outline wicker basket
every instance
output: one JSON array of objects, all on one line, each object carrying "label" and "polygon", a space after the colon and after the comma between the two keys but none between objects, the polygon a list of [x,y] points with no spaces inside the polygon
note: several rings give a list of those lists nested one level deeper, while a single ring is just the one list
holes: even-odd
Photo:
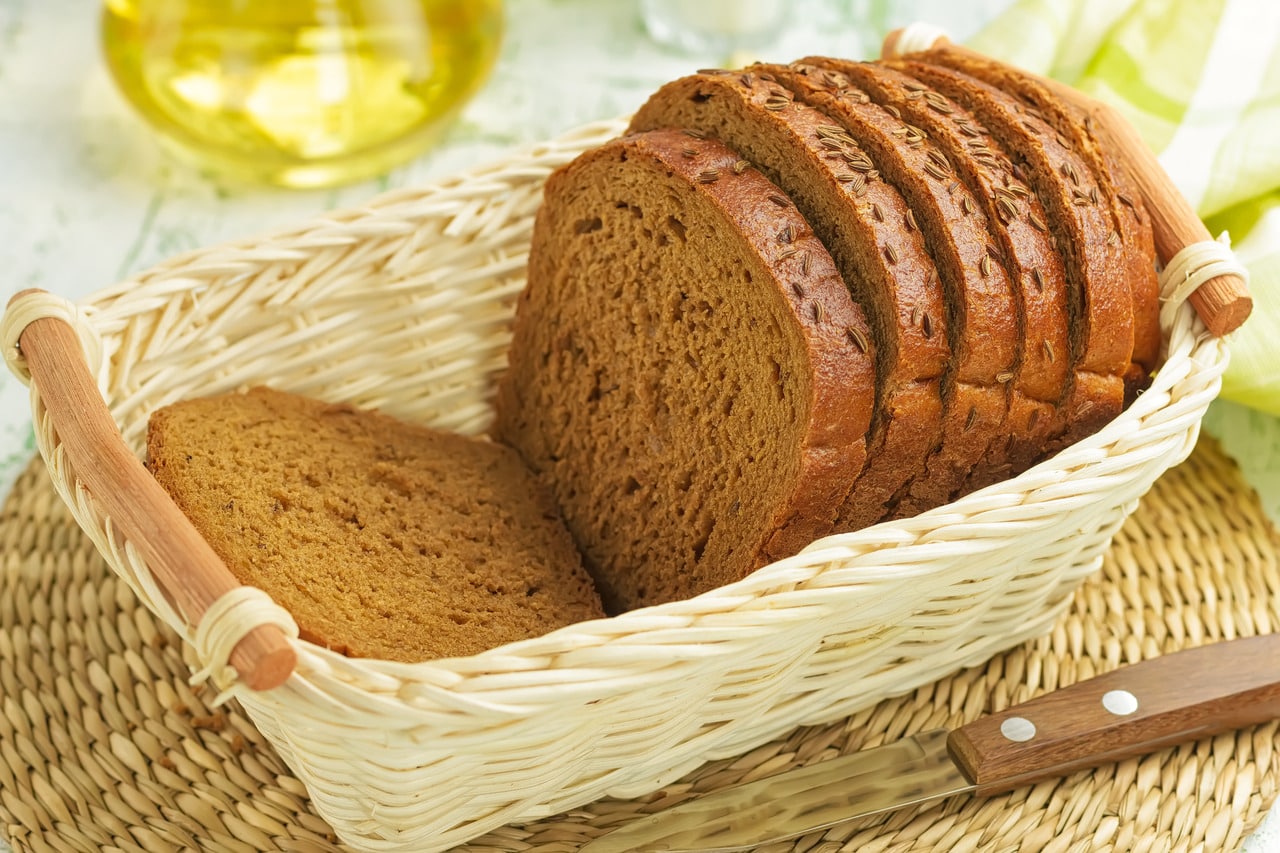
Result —
[{"label": "wicker basket", "polygon": [[[1162,312],[1168,355],[1151,388],[1106,429],[1018,477],[917,517],[823,540],[730,586],[687,600],[573,626],[471,657],[411,665],[346,658],[296,639],[297,669],[281,688],[250,690],[227,667],[228,645],[260,623],[291,625],[287,617],[249,595],[207,614],[196,631],[77,475],[46,405],[58,390],[31,385],[38,443],[59,492],[108,561],[152,610],[192,643],[207,673],[237,699],[305,784],[317,808],[349,845],[367,850],[442,850],[502,824],[547,816],[607,795],[632,796],[653,790],[708,760],[737,754],[794,728],[837,718],[970,665],[1047,630],[1079,583],[1096,569],[1113,534],[1159,474],[1189,454],[1228,357],[1222,340],[1207,333],[1180,288]],[[503,369],[515,294],[521,289],[532,220],[550,171],[622,130],[623,122],[595,124],[496,165],[423,189],[391,193],[363,207],[264,238],[190,253],[74,306],[49,297],[18,299],[5,317],[4,338],[13,370],[29,378],[18,338],[35,319],[58,315],[75,326],[103,397],[131,452],[141,455],[149,412],[180,399],[263,383],[313,396],[380,408],[405,419],[472,434],[487,429],[494,378]]]}]

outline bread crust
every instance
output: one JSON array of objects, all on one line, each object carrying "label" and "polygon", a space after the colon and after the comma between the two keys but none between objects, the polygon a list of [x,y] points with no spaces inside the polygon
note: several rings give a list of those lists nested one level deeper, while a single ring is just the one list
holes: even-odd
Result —
[{"label": "bread crust", "polygon": [[991,60],[944,50],[933,50],[921,55],[925,61],[959,70],[998,88],[1021,105],[1025,121],[1041,124],[1061,147],[1070,151],[1083,167],[1073,172],[1072,191],[1081,193],[1081,207],[1087,211],[1096,208],[1106,235],[1092,250],[1102,258],[1098,280],[1104,290],[1115,293],[1128,306],[1128,321],[1125,327],[1112,332],[1117,348],[1127,349],[1121,374],[1131,373],[1130,363],[1141,365],[1137,357],[1149,358],[1152,348],[1149,290],[1154,274],[1148,255],[1145,262],[1138,256],[1139,248],[1126,236],[1110,172],[1091,133],[1084,126],[1083,117],[1044,86],[1017,68]]},{"label": "bread crust", "polygon": [[1046,221],[1039,199],[1016,174],[1005,148],[964,108],[915,77],[881,63],[860,63],[817,58],[801,61],[843,72],[876,102],[896,108],[907,122],[921,129],[966,180],[985,216],[998,252],[994,261],[1003,265],[1012,283],[1021,336],[1020,359],[1014,368],[1010,406],[1002,435],[994,438],[1002,447],[985,455],[991,462],[976,465],[960,492],[971,491],[1026,469],[1036,457],[1049,436],[1061,433],[1062,410],[1058,409],[1065,392],[1069,368],[1069,313],[1063,264],[1051,236],[1035,224]]},{"label": "bread crust", "polygon": [[932,62],[941,53],[913,54],[909,60],[888,63],[929,84],[970,111],[1008,151],[1043,205],[1046,225],[1055,240],[1067,280],[1070,350],[1068,360],[1071,370],[1060,405],[1065,417],[1055,435],[1050,435],[1038,455],[1040,459],[1097,430],[1121,412],[1125,399],[1124,379],[1132,350],[1133,330],[1132,295],[1122,267],[1115,266],[1113,256],[1116,243],[1107,210],[1091,196],[1087,168],[1080,158],[1046,122],[1000,89],[949,65]]},{"label": "bread crust", "polygon": [[1151,225],[1143,207],[1141,196],[1127,169],[1097,137],[1090,118],[1083,110],[1057,96],[1050,90],[1016,67],[974,57],[960,57],[948,53],[956,67],[1001,88],[1007,93],[1022,100],[1026,106],[1039,112],[1045,121],[1068,142],[1070,147],[1092,171],[1097,187],[1110,213],[1112,227],[1121,237],[1114,247],[1112,262],[1122,269],[1129,288],[1133,318],[1133,344],[1129,366],[1126,370],[1130,392],[1145,386],[1158,357],[1160,342],[1158,319],[1158,282],[1153,263],[1155,255]]}]

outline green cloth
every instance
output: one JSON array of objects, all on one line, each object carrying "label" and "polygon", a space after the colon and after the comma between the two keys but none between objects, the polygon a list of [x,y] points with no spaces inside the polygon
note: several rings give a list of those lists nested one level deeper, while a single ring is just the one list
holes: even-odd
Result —
[{"label": "green cloth", "polygon": [[1117,108],[1135,125],[1215,236],[1228,231],[1239,260],[1248,267],[1255,306],[1251,319],[1230,339],[1231,364],[1223,382],[1222,396],[1274,414],[1280,414],[1280,3],[1275,0],[1020,0],[969,42],[975,49],[1067,83]]}]

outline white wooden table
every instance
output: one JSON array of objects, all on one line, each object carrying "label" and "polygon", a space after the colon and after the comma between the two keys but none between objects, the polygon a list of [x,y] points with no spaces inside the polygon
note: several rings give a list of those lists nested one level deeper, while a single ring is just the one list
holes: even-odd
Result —
[{"label": "white wooden table", "polygon": [[[76,299],[176,253],[291,223],[330,208],[357,204],[380,190],[417,183],[499,157],[513,147],[550,137],[576,125],[633,111],[657,85],[699,67],[725,64],[727,57],[682,55],[662,49],[645,36],[632,3],[583,0],[508,0],[509,28],[499,65],[485,89],[438,148],[382,179],[333,191],[295,192],[227,187],[165,159],[153,138],[115,91],[99,56],[97,0],[0,0],[0,300],[26,287],[39,287]],[[929,20],[963,40],[1006,4],[1008,0],[844,0],[795,0],[787,17],[791,24],[754,57],[782,62],[813,53],[874,57],[884,32],[914,20]],[[1273,518],[1280,519],[1280,420],[1219,402],[1206,423],[1242,463],[1247,477],[1259,490]],[[25,390],[6,372],[0,371],[0,496],[34,453]],[[1244,848],[1251,853],[1280,853],[1279,808]]]}]

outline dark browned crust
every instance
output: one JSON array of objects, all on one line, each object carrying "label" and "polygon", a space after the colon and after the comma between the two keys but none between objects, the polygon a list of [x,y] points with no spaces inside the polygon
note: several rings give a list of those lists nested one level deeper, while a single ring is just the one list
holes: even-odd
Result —
[{"label": "dark browned crust", "polygon": [[1132,346],[1133,322],[1132,299],[1124,273],[1111,266],[1110,253],[1115,243],[1107,212],[1091,198],[1088,186],[1076,183],[1087,178],[1087,166],[1045,121],[997,88],[952,67],[915,60],[935,57],[934,53],[913,55],[910,61],[888,63],[929,84],[970,111],[1006,149],[1043,205],[1046,229],[1053,235],[1066,273],[1071,345],[1068,360],[1071,370],[1060,407],[1065,414],[1064,431],[1050,439],[1039,455],[1050,453],[1097,430],[1121,411],[1125,400],[1125,378]]},{"label": "dark browned crust", "polygon": [[994,439],[1003,449],[986,453],[987,464],[977,464],[960,493],[967,492],[1024,470],[1034,460],[1048,437],[1061,433],[1062,411],[1058,407],[1064,395],[1069,372],[1069,312],[1063,266],[1052,236],[1034,224],[1046,221],[1039,199],[1014,172],[1013,164],[1004,149],[967,110],[916,78],[880,63],[857,63],[834,60],[802,60],[843,72],[877,103],[894,107],[908,121],[921,130],[974,190],[973,198],[984,213],[997,249],[993,261],[1003,265],[1012,283],[1022,340],[1020,361],[1009,378],[1013,391],[1003,433]]}]

